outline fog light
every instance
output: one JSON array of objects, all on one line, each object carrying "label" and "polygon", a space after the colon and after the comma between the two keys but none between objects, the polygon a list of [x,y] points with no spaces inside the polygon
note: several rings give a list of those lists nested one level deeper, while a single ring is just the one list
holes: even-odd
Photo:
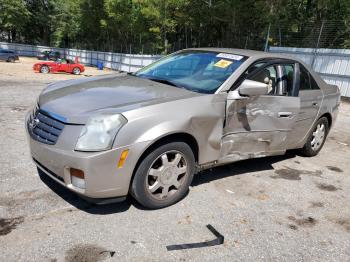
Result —
[{"label": "fog light", "polygon": [[83,189],[85,189],[85,185],[84,172],[82,170],[71,168],[70,170],[72,186],[73,184],[76,187]]}]

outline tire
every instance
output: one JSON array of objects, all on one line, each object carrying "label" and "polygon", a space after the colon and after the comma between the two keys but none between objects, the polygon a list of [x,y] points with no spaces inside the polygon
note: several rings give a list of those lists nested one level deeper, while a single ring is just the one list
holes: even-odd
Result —
[{"label": "tire", "polygon": [[72,73],[75,75],[79,75],[81,72],[80,68],[76,67],[74,69],[73,67]]},{"label": "tire", "polygon": [[9,57],[7,61],[7,62],[11,62],[11,63],[15,62],[15,58],[13,57]]},{"label": "tire", "polygon": [[48,66],[47,65],[43,65],[42,67],[41,65],[40,72],[46,74],[50,72],[50,70]]},{"label": "tire", "polygon": [[143,206],[150,209],[157,209],[169,206],[177,202],[183,198],[188,191],[194,175],[195,167],[195,159],[192,151],[188,144],[181,142],[170,142],[172,143],[165,144],[155,149],[145,156],[138,167],[131,185],[131,195]]},{"label": "tire", "polygon": [[[315,156],[319,153],[323,146],[326,140],[329,130],[329,126],[328,119],[325,117],[321,117],[316,123],[313,128],[312,132],[310,133],[308,138],[307,141],[304,146],[300,151],[302,155],[309,157]],[[316,132],[321,132],[319,133]]]}]

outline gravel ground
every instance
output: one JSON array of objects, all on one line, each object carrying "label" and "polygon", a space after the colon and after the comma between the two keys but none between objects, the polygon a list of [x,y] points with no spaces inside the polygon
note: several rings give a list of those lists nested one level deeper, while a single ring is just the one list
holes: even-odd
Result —
[{"label": "gravel ground", "polygon": [[[152,211],[144,210],[131,199],[119,204],[96,206],[87,203],[49,180],[40,180],[30,157],[24,127],[24,115],[34,103],[38,95],[48,82],[87,76],[76,76],[65,74],[46,75],[33,73],[31,67],[35,60],[26,58],[15,64],[0,63],[0,145],[2,149],[0,157],[0,261],[188,261],[350,261],[350,172],[347,168],[350,154],[350,103],[341,104],[339,117],[321,153],[315,158],[302,158],[293,151],[284,156],[245,161],[207,171],[197,175],[186,198],[174,206],[160,210]],[[166,246],[176,244],[193,243],[211,240],[216,237],[205,227],[209,223],[225,237],[224,245],[173,251],[167,251]],[[85,75],[95,75],[111,72],[88,68]]]}]

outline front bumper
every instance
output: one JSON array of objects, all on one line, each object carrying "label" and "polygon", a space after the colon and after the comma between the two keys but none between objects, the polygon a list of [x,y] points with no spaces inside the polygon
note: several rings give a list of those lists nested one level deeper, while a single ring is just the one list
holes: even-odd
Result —
[{"label": "front bumper", "polygon": [[40,70],[40,65],[35,65],[37,64],[33,65],[33,69],[35,72],[39,72]]},{"label": "front bumper", "polygon": [[[66,125],[63,130],[55,145],[50,145],[39,142],[33,139],[28,132],[28,126],[26,125],[31,155],[35,163],[40,170],[48,176],[63,186],[76,193],[84,197],[104,199],[125,196],[128,194],[130,183],[134,169],[140,156],[148,145],[147,141],[128,146],[124,146],[101,152],[83,152],[73,151],[82,126],[78,125]],[[70,172],[71,168],[83,170],[85,177],[85,189],[73,186]],[[127,159],[122,168],[118,168],[118,164],[121,154],[126,149],[130,150]]]}]

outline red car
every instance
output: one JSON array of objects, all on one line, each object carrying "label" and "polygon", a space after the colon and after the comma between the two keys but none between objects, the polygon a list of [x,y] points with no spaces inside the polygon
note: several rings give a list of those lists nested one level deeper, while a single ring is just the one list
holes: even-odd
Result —
[{"label": "red car", "polygon": [[83,65],[79,63],[69,59],[61,59],[63,60],[53,61],[44,61],[34,64],[33,69],[34,71],[44,73],[53,73],[62,72],[71,73],[77,75],[78,75],[86,70],[85,69]]}]

